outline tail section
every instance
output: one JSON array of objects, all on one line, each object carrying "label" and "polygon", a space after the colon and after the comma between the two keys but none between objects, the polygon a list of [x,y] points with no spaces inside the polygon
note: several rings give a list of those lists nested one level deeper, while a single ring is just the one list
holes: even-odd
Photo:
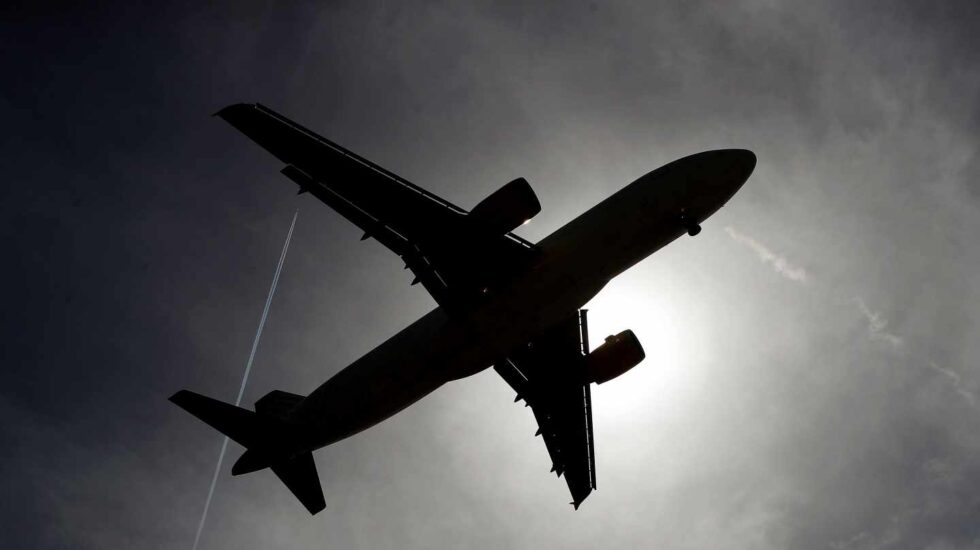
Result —
[{"label": "tail section", "polygon": [[313,515],[325,508],[325,502],[311,451],[295,448],[295,426],[288,424],[289,412],[303,400],[302,396],[280,391],[271,392],[256,402],[256,412],[229,404],[186,390],[181,390],[172,396],[169,400],[246,448],[245,452],[232,468],[233,475],[248,473],[269,467]]},{"label": "tail section", "polygon": [[272,464],[271,469],[308,510],[311,514],[315,514],[325,508],[325,502],[312,453],[308,451],[297,455],[288,460]]},{"label": "tail section", "polygon": [[182,390],[171,396],[170,401],[246,448],[250,448],[257,445],[262,438],[267,419],[260,418],[257,413],[186,390]]},{"label": "tail section", "polygon": [[255,403],[255,409],[257,413],[282,419],[287,419],[294,408],[306,398],[303,396],[279,390],[272,390]]}]

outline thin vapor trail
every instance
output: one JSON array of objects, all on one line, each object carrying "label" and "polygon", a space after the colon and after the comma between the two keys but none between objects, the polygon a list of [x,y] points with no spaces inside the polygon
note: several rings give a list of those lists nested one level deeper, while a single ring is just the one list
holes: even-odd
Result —
[{"label": "thin vapor trail", "polygon": [[[815,282],[810,288],[827,293],[827,289],[819,285],[819,280],[808,279],[807,273],[803,268],[794,266],[789,260],[775,253],[763,243],[748,235],[739,232],[729,225],[725,230],[733,240],[748,247],[755,252],[760,261],[771,266],[776,272],[790,280],[801,283]],[[881,313],[874,310],[859,296],[854,296],[853,303],[867,322],[868,335],[870,339],[887,343],[891,349],[908,353],[914,352],[902,337],[887,330],[888,321]],[[950,383],[955,391],[972,407],[976,409],[980,408],[980,397],[963,388],[961,377],[956,371],[942,367],[928,357],[923,357],[926,367],[944,376]]]},{"label": "thin vapor trail", "polygon": [[[294,215],[280,255],[273,280],[271,284],[257,330],[246,365],[235,404],[239,406],[242,399],[257,348],[277,286],[298,214],[298,209]],[[203,512],[198,526],[193,545],[193,550],[197,549],[212,499],[220,470],[227,447],[229,439],[226,435],[223,441],[206,500]]]},{"label": "thin vapor trail", "polygon": [[784,257],[774,252],[766,246],[757,240],[747,235],[740,233],[731,226],[726,226],[725,230],[731,238],[753,250],[762,262],[771,265],[774,270],[784,277],[796,282],[805,284],[807,281],[807,273],[802,267],[794,266]]}]

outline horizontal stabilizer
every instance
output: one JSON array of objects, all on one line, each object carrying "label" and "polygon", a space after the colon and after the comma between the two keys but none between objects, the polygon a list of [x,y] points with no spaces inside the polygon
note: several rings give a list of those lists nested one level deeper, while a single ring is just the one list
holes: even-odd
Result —
[{"label": "horizontal stabilizer", "polygon": [[169,400],[180,407],[238,443],[246,447],[252,446],[257,442],[260,420],[255,412],[251,411],[186,390],[182,390],[171,396]]},{"label": "horizontal stabilizer", "polygon": [[271,465],[271,469],[299,500],[311,514],[315,514],[325,508],[325,501],[313,457],[311,452],[304,452],[287,461]]}]

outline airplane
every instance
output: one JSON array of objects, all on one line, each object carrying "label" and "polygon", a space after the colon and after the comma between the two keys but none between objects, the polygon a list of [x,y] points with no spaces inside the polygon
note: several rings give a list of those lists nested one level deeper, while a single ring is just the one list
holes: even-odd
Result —
[{"label": "airplane", "polygon": [[233,104],[215,114],[283,162],[282,174],[305,192],[325,203],[363,231],[362,240],[373,238],[399,256],[438,306],[304,396],[274,389],[256,401],[251,411],[183,389],[169,400],[246,448],[231,470],[235,476],[270,468],[312,515],[326,508],[312,452],[361,432],[398,413],[446,383],[473,375],[491,366],[532,410],[557,477],[564,476],[576,510],[597,486],[590,386],[617,378],[641,362],[646,354],[631,329],[610,336],[591,352],[585,304],[619,274],[684,234],[697,236],[704,221],[728,201],[753,173],[756,155],[745,149],[710,150],[687,156],[649,172],[534,244],[512,233],[542,210],[538,198],[525,178],[516,178],[489,195],[468,212],[322,137],[261,104]]}]

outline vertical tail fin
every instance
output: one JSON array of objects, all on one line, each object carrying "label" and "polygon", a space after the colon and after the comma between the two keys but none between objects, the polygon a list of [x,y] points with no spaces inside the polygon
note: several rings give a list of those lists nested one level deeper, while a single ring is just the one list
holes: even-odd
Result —
[{"label": "vertical tail fin", "polygon": [[170,401],[248,449],[232,468],[233,475],[252,472],[269,466],[312,515],[326,508],[312,453],[307,451],[297,453],[283,437],[291,431],[285,420],[287,409],[301,401],[303,397],[283,392],[271,392],[257,403],[258,413],[229,404],[183,389],[171,397]]},{"label": "vertical tail fin", "polygon": [[257,401],[254,406],[255,410],[259,414],[284,419],[289,418],[290,414],[306,397],[279,390],[272,390]]}]

